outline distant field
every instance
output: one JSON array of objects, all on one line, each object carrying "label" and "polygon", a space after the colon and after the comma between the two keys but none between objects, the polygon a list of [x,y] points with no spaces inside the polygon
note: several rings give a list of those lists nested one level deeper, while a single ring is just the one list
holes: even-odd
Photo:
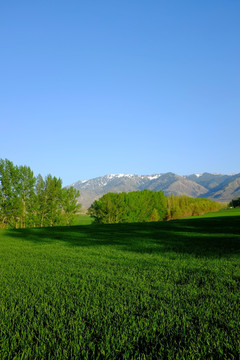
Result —
[{"label": "distant field", "polygon": [[87,215],[83,214],[78,214],[74,216],[74,220],[73,224],[74,226],[77,225],[88,225],[92,223],[94,219]]},{"label": "distant field", "polygon": [[233,209],[228,208],[226,209],[219,210],[221,211],[207,213],[203,215],[194,216],[184,219],[191,219],[202,218],[217,217],[234,216],[240,216],[240,208],[231,208]]},{"label": "distant field", "polygon": [[0,359],[214,359],[240,359],[240,209],[231,209],[204,216],[159,223],[98,225],[19,230],[0,230]]}]

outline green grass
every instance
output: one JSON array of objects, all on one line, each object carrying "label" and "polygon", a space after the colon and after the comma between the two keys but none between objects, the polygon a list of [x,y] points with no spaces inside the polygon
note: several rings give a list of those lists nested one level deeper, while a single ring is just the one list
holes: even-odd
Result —
[{"label": "green grass", "polygon": [[209,216],[158,223],[136,224],[100,225],[0,231],[0,359],[195,359],[240,359],[240,351],[240,210],[236,209]]},{"label": "green grass", "polygon": [[240,208],[224,208],[220,210],[221,211],[207,213],[203,215],[192,216],[190,217],[185,217],[185,219],[191,219],[202,218],[217,217],[234,216],[240,216]]},{"label": "green grass", "polygon": [[89,225],[93,223],[94,219],[87,215],[83,214],[76,214],[75,216],[74,214],[74,219],[73,223],[74,227],[76,225]]}]

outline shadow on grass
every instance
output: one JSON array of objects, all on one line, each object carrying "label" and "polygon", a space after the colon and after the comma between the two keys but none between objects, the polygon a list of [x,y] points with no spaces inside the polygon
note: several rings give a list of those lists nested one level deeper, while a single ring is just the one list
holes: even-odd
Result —
[{"label": "shadow on grass", "polygon": [[139,253],[158,253],[171,252],[192,254],[198,256],[227,256],[240,253],[240,216],[225,216],[227,217],[198,218],[178,220],[168,222],[100,225],[93,225],[66,227],[43,228],[31,229],[9,230],[7,235],[40,244],[49,243],[56,241],[64,242],[67,246],[84,247],[94,247],[109,246],[125,251],[129,251]]}]

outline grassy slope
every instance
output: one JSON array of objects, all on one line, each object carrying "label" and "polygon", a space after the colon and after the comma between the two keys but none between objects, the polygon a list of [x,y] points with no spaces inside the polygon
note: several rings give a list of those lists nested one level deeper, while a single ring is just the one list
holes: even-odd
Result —
[{"label": "grassy slope", "polygon": [[213,215],[160,223],[80,226],[68,228],[35,229],[0,232],[0,359],[99,359],[236,359],[240,357],[240,312],[239,308],[240,276],[240,213],[239,209]]}]

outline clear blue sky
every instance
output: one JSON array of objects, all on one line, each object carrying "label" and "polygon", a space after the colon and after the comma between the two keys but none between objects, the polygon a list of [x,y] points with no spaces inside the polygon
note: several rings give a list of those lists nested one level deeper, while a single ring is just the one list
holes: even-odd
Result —
[{"label": "clear blue sky", "polygon": [[44,176],[49,173],[62,178],[64,185],[110,173],[154,174],[172,171],[181,175],[202,172],[235,173],[240,172],[240,16],[240,0],[227,0],[196,1],[162,0],[81,1],[77,0],[59,1],[1,1],[0,10],[0,158],[7,158],[15,163],[30,166],[36,175],[40,173]]}]

